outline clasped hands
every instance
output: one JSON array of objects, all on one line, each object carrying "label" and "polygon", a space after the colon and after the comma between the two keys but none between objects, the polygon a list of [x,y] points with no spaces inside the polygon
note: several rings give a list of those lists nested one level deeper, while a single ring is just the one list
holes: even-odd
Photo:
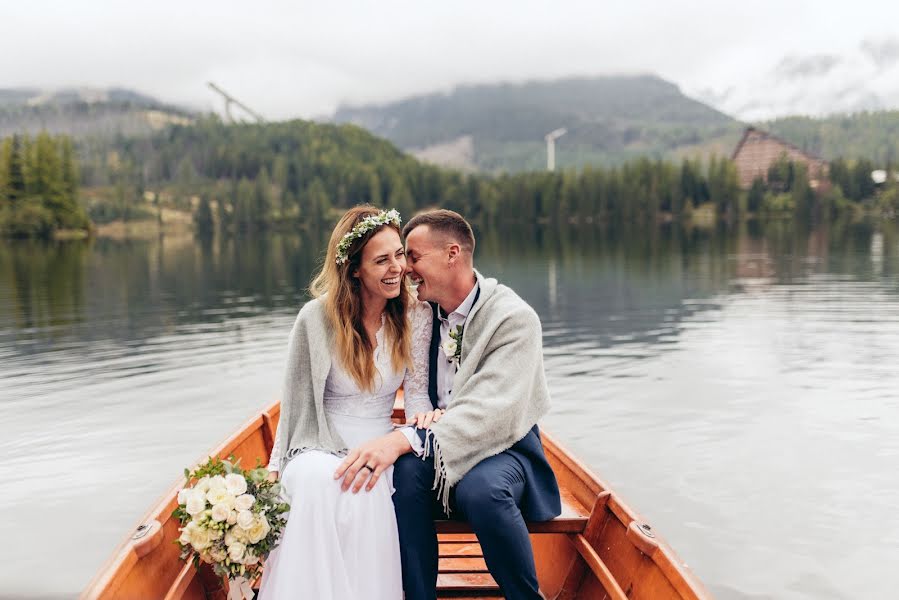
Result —
[{"label": "clasped hands", "polygon": [[[387,468],[394,464],[399,457],[411,449],[408,439],[401,431],[396,431],[367,442],[349,452],[334,474],[334,479],[344,478],[341,486],[343,491],[348,491],[351,487],[353,493],[358,493],[364,486],[366,491],[372,490],[380,477]],[[431,411],[417,414],[405,424],[414,425],[420,429],[426,429],[432,424],[438,422],[445,412],[440,408]]]}]

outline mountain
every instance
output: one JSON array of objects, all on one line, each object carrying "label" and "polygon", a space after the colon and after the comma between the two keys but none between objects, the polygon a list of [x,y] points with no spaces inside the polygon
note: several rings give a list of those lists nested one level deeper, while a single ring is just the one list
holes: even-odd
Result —
[{"label": "mountain", "polygon": [[332,118],[339,123],[354,123],[390,140],[420,158],[441,164],[491,172],[537,170],[546,168],[545,134],[563,126],[569,132],[556,142],[556,164],[562,167],[580,166],[588,164],[617,164],[634,157],[676,158],[685,154],[717,153],[729,154],[738,140],[742,125],[731,117],[683,94],[676,85],[652,75],[580,78],[487,85],[461,86],[448,93],[435,93],[381,105],[341,106]]},{"label": "mountain", "polygon": [[108,138],[118,136],[144,136],[172,124],[186,124],[196,117],[192,111],[162,102],[149,96],[127,89],[68,88],[48,91],[34,88],[16,88],[12,89],[0,89],[0,138],[16,133],[37,133],[43,130],[53,134],[67,134],[80,138]]},{"label": "mountain", "polygon": [[742,72],[734,84],[722,89],[702,89],[691,92],[697,98],[722,111],[748,121],[768,120],[794,115],[803,115],[819,117],[835,114],[899,109],[899,36],[877,39],[865,39],[852,48],[840,51],[792,54],[786,55],[757,72]]}]

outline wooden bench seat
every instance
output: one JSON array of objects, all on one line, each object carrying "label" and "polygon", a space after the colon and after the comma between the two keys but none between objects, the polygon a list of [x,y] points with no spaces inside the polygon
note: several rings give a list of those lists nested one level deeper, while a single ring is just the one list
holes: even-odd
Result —
[{"label": "wooden bench seat", "polygon": [[[561,491],[562,509],[560,516],[552,520],[544,522],[527,522],[529,533],[579,533],[583,532],[590,514],[588,509],[578,502],[566,488]],[[435,523],[438,534],[445,533],[471,533],[472,531],[468,523],[464,521],[454,520],[437,520]]]},{"label": "wooden bench seat", "polygon": [[[439,548],[439,563],[437,588],[439,598],[500,598],[499,589],[488,570],[480,547],[467,522],[454,520],[439,520],[435,522],[438,534]],[[559,517],[547,522],[527,522],[529,532],[535,534],[575,534],[584,532],[590,512],[566,489],[561,490],[562,512]]]}]

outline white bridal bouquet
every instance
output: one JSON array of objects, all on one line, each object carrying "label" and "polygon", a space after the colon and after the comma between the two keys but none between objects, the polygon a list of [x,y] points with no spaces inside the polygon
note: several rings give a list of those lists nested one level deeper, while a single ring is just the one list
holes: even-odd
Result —
[{"label": "white bridal bouquet", "polygon": [[268,471],[260,465],[250,471],[241,469],[238,461],[233,462],[211,458],[192,472],[185,468],[187,484],[177,495],[178,505],[172,515],[181,521],[181,534],[177,542],[182,548],[181,556],[183,560],[192,560],[197,567],[201,561],[211,564],[216,574],[229,580],[229,599],[252,598],[250,583],[260,574],[263,561],[278,543],[290,507],[280,497],[281,485],[267,480]]}]

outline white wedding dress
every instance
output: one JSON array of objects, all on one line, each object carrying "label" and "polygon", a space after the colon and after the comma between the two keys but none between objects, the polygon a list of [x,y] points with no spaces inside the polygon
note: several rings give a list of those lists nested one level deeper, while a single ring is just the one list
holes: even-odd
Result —
[{"label": "white wedding dress", "polygon": [[[281,482],[292,508],[279,545],[269,556],[266,562],[258,600],[349,600],[353,599],[402,600],[403,596],[399,543],[393,503],[393,467],[386,470],[371,491],[343,492],[334,474],[342,458],[323,451],[312,450],[298,454],[289,461],[281,474]],[[374,390],[362,391],[337,361],[333,361],[324,392],[323,405],[332,425],[350,449],[393,430],[391,415],[397,390],[403,385],[406,417],[433,409],[428,394],[428,359],[432,314],[429,305],[416,303],[410,308],[413,369],[396,372],[392,369],[390,348],[384,348],[383,325],[376,335],[377,345],[374,356],[377,373]],[[279,429],[268,468],[276,471],[284,450]]]}]

